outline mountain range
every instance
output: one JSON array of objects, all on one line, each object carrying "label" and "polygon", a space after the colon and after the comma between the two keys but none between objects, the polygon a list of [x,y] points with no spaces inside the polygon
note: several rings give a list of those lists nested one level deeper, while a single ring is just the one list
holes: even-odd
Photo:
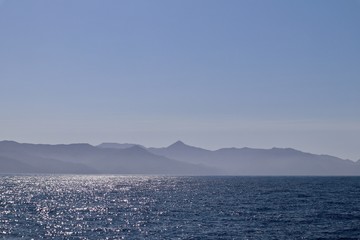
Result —
[{"label": "mountain range", "polygon": [[285,176],[315,175],[319,176],[360,175],[360,161],[356,162],[339,158],[333,156],[312,154],[289,148],[256,149],[252,148],[224,148],[216,150],[209,150],[188,145],[180,141],[163,148],[150,148],[137,144],[103,143],[97,146],[86,144],[61,144],[57,145],[20,143],[12,141],[0,141],[0,173],[18,173],[95,174],[155,174],[178,175],[273,175]]}]

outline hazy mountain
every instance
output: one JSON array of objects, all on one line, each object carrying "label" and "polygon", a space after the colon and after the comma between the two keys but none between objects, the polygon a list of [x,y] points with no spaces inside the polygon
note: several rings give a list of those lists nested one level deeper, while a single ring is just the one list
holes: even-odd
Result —
[{"label": "hazy mountain", "polygon": [[60,160],[52,159],[47,159],[39,157],[32,156],[26,155],[22,155],[25,156],[18,159],[12,158],[5,156],[0,156],[0,173],[60,173],[79,174],[98,173],[98,171],[85,165],[86,164],[66,162]]},{"label": "hazy mountain", "polygon": [[41,144],[22,144],[10,141],[1,141],[0,146],[0,173],[94,173],[149,174],[211,175],[218,174],[241,175],[360,175],[360,162],[355,162],[327,155],[319,155],[303,152],[289,148],[258,149],[250,148],[225,148],[213,151],[187,145],[180,141],[163,148],[149,148],[136,144],[127,144],[105,143],[95,147],[88,144],[53,145]]},{"label": "hazy mountain", "polygon": [[186,163],[156,155],[139,146],[134,146],[124,149],[101,148],[92,146],[88,144],[52,145],[40,144],[22,144],[10,141],[4,141],[0,143],[0,154],[1,158],[0,167],[0,172],[14,172],[47,173],[111,173],[134,174],[189,174],[193,175],[204,174],[213,174],[216,172],[209,167]]},{"label": "hazy mountain", "polygon": [[156,154],[190,163],[202,164],[223,170],[226,174],[243,175],[360,175],[360,164],[350,161],[327,155],[319,155],[302,152],[294,149],[288,148],[257,149],[247,148],[225,148],[214,151],[198,148],[187,145],[179,141],[165,148],[149,148],[150,151]]},{"label": "hazy mountain", "polygon": [[35,167],[33,167],[28,164],[21,162],[17,160],[2,156],[0,156],[0,173],[32,173],[36,171]]},{"label": "hazy mountain", "polygon": [[26,173],[98,173],[98,171],[84,164],[67,161],[63,161],[59,159],[53,158],[51,156],[47,156],[46,152],[47,148],[43,146],[52,146],[50,145],[44,145],[22,144],[10,141],[4,141],[0,143],[0,172],[10,172],[14,173],[19,172]]},{"label": "hazy mountain", "polygon": [[212,151],[184,144],[182,141],[178,141],[173,144],[167,147],[163,148],[148,148],[149,151],[155,154],[186,162],[200,164],[204,164],[209,165],[209,159],[212,157],[213,153]]}]

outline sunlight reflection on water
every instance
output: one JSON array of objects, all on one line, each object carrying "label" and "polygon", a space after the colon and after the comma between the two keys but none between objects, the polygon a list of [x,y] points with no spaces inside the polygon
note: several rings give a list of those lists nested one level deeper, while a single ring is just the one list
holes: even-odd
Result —
[{"label": "sunlight reflection on water", "polygon": [[[124,238],[135,239],[200,239],[276,238],[281,239],[296,238],[353,236],[360,233],[357,229],[359,216],[360,187],[359,178],[266,178],[236,177],[171,177],[149,176],[91,176],[59,175],[47,176],[0,176],[0,238],[69,239],[120,239]],[[349,232],[342,232],[345,228]]]}]

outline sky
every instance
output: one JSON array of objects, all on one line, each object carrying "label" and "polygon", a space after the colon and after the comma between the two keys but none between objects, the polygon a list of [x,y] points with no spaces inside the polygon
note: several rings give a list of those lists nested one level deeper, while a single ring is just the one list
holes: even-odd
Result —
[{"label": "sky", "polygon": [[326,154],[356,160],[360,158],[360,0],[307,0],[299,1],[277,0],[151,0],[51,0],[0,0],[0,139],[32,143],[71,143],[86,142],[97,145],[102,142],[137,143],[147,146],[166,146],[178,140],[204,148],[215,149],[226,147],[251,147],[258,148],[289,147],[312,153]]}]

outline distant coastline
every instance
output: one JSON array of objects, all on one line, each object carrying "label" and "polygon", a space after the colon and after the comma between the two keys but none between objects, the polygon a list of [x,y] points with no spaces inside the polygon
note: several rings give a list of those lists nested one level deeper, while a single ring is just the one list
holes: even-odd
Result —
[{"label": "distant coastline", "polygon": [[258,176],[360,176],[360,163],[331,156],[307,153],[291,148],[256,149],[250,148],[224,148],[216,150],[209,150],[188,145],[180,141],[163,148],[148,148],[139,144],[103,143],[97,146],[84,143],[80,144],[61,144],[57,145],[20,143],[12,141],[0,141],[0,173],[37,174],[126,174],[175,175],[225,175]]}]

